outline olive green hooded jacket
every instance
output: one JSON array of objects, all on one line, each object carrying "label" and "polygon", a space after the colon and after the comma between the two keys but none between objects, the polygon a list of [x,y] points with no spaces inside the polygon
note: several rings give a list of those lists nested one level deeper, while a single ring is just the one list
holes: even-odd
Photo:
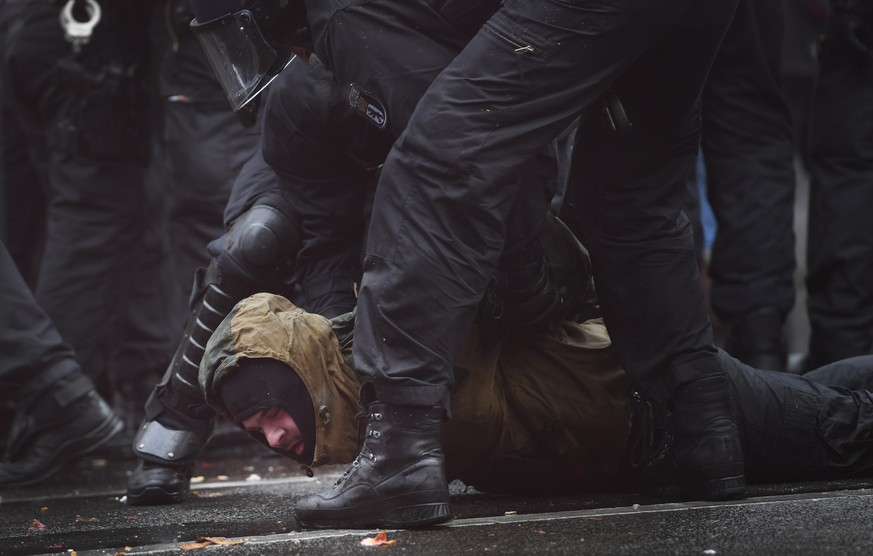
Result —
[{"label": "olive green hooded jacket", "polygon": [[[442,437],[448,476],[485,491],[518,492],[546,492],[615,487],[626,475],[633,405],[624,373],[618,363],[602,321],[598,319],[581,324],[565,322],[544,333],[512,337],[491,351],[482,350],[474,327],[455,367],[455,388],[452,399],[452,417],[443,424]],[[218,385],[245,358],[272,358],[284,362],[298,373],[311,394],[316,415],[316,445],[311,466],[350,463],[359,452],[360,426],[356,419],[361,382],[350,364],[352,316],[339,317],[333,321],[304,311],[279,295],[258,294],[241,301],[224,320],[210,339],[200,366],[200,383],[208,404],[227,418]]]}]

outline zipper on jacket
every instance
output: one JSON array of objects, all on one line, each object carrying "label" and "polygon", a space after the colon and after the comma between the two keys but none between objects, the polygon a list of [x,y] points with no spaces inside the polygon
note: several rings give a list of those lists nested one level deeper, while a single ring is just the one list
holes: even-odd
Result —
[{"label": "zipper on jacket", "polygon": [[517,54],[526,53],[530,53],[534,52],[534,48],[530,45],[523,45],[502,33],[493,28],[489,26],[484,28],[491,32],[506,42],[513,46]]}]

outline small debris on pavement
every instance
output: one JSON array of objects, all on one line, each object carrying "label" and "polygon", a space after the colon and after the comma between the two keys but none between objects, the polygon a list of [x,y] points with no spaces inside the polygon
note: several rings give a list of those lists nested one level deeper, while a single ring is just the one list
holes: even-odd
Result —
[{"label": "small debris on pavement", "polygon": [[392,539],[393,540],[387,540],[387,532],[384,531],[379,533],[373,538],[365,538],[359,543],[364,546],[391,546],[396,545],[396,540]]},{"label": "small debris on pavement", "polygon": [[196,541],[197,542],[184,544],[179,546],[180,550],[191,550],[202,549],[208,546],[217,545],[229,546],[234,545],[243,544],[245,541],[239,541],[229,540],[223,537],[198,537]]}]

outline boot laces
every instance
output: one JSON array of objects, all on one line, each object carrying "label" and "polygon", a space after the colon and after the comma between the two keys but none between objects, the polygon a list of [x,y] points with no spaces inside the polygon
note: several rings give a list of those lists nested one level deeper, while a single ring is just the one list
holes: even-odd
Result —
[{"label": "boot laces", "polygon": [[355,469],[359,468],[361,464],[360,459],[361,455],[358,455],[352,463],[333,484],[332,486],[336,487],[343,483],[352,473]]},{"label": "boot laces", "polygon": [[[338,486],[351,476],[354,471],[361,467],[363,457],[374,463],[377,461],[377,456],[367,447],[366,438],[373,438],[377,439],[381,438],[381,431],[373,429],[369,424],[365,434],[365,440],[362,446],[361,451],[351,464],[335,482],[333,485],[334,487]],[[371,421],[382,421],[383,415],[378,412],[368,413],[367,417]]]}]

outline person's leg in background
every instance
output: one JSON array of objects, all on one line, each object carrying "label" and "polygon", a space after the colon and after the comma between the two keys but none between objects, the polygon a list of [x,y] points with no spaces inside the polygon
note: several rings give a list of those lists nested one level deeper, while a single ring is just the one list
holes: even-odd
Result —
[{"label": "person's leg in background", "polygon": [[3,104],[3,94],[0,92],[0,155],[0,235],[0,241],[3,241],[29,287],[33,290],[37,280],[45,235],[46,189],[45,177],[39,174],[45,170],[44,165],[37,164],[31,156],[31,142],[7,104]]},{"label": "person's leg in background", "polygon": [[808,368],[812,369],[833,361],[870,353],[873,346],[873,220],[869,217],[873,202],[873,3],[834,0],[832,13],[826,28],[819,58],[819,73],[813,96],[807,161],[810,174],[809,228],[807,248],[807,308],[811,329]]},{"label": "person's leg in background", "polygon": [[145,373],[166,362],[167,342],[131,336],[124,324],[136,278],[147,270],[140,266],[150,214],[146,203],[144,175],[148,157],[148,112],[143,71],[146,56],[144,19],[136,6],[107,6],[88,44],[77,51],[64,38],[58,20],[60,6],[52,4],[26,5],[10,31],[8,47],[4,52],[4,86],[22,124],[45,145],[48,185],[48,222],[45,248],[36,292],[41,305],[52,318],[65,340],[73,346],[84,369],[107,397],[114,391],[115,359],[118,353],[137,343],[141,354],[123,372],[132,374]]},{"label": "person's leg in background", "polygon": [[[31,120],[26,127],[18,117],[25,118],[15,105],[9,85],[11,78],[6,71],[5,61],[0,61],[0,237],[15,262],[25,281],[31,289],[35,288],[45,235],[45,223],[47,180],[45,173],[45,150],[44,139],[38,133],[39,125]],[[11,51],[10,27],[16,26],[18,12],[22,6],[5,8],[0,14],[0,53]]]},{"label": "person's leg in background", "polygon": [[715,315],[725,326],[724,348],[730,353],[753,367],[776,370],[787,370],[786,316],[794,305],[795,240],[793,226],[795,182],[793,132],[790,112],[782,90],[781,77],[781,59],[783,28],[782,0],[740,0],[734,20],[716,57],[704,89],[702,105],[702,149],[706,170],[706,193],[718,224],[708,267],[711,280],[711,304]]},{"label": "person's leg in background", "polygon": [[71,348],[63,340],[49,318],[36,302],[2,242],[0,242],[0,333],[0,391],[3,395],[3,401],[11,404],[16,413],[8,436],[4,459],[0,464],[0,488],[30,485],[47,479],[72,459],[99,448],[121,430],[122,424],[95,390],[94,384],[82,371]]}]

